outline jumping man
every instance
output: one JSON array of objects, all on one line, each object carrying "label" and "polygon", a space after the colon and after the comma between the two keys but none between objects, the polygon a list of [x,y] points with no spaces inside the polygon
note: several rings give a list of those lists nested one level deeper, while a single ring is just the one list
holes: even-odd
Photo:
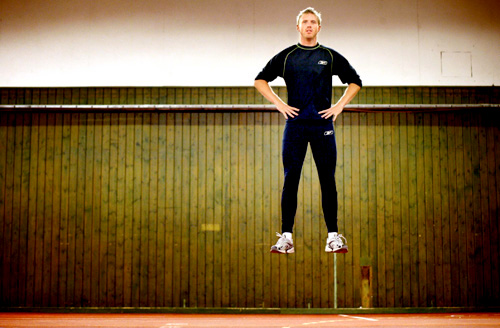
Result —
[{"label": "jumping man", "polygon": [[[297,206],[297,194],[303,163],[309,143],[317,167],[321,188],[323,214],[328,231],[325,252],[347,253],[348,249],[344,243],[345,239],[338,231],[337,213],[338,205],[335,173],[337,154],[333,122],[360,90],[362,83],[357,73],[345,58],[334,50],[319,44],[316,38],[321,28],[321,14],[314,9],[309,7],[301,11],[297,17],[297,30],[299,34],[299,43],[283,50],[271,59],[255,79],[255,87],[265,98],[274,104],[287,120],[282,141],[282,158],[284,169],[284,182],[281,201],[282,213],[282,234],[277,233],[279,240],[271,249],[271,253],[294,253],[292,234]],[[336,75],[348,86],[343,96],[332,106],[332,75]],[[268,84],[279,76],[285,80],[288,96],[288,104],[275,94]]]}]

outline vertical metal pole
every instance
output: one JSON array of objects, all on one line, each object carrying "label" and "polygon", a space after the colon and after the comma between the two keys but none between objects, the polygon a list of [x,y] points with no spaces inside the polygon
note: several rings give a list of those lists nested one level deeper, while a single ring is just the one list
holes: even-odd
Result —
[{"label": "vertical metal pole", "polygon": [[335,309],[338,307],[337,300],[337,255],[338,254],[334,253],[334,290],[334,307]]}]

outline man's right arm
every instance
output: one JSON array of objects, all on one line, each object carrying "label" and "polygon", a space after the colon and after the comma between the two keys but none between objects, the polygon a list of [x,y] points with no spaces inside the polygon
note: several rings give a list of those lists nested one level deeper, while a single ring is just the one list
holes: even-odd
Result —
[{"label": "man's right arm", "polygon": [[285,118],[292,118],[298,115],[299,109],[290,106],[285,103],[272,89],[266,80],[258,79],[254,82],[255,88],[269,101],[275,105],[278,110],[283,114]]}]

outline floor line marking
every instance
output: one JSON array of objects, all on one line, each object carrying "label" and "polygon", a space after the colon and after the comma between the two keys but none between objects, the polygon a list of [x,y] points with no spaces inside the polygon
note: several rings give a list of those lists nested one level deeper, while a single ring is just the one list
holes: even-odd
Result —
[{"label": "floor line marking", "polygon": [[376,319],[361,317],[354,316],[341,314],[339,316],[345,317],[358,319],[362,320],[373,321],[379,321]]}]

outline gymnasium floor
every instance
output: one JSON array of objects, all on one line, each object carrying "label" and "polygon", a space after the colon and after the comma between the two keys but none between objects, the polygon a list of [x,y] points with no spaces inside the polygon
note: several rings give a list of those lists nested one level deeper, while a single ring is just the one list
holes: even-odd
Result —
[{"label": "gymnasium floor", "polygon": [[331,314],[320,315],[276,314],[78,314],[16,313],[0,313],[0,328],[15,327],[153,327],[157,328],[212,327],[278,327],[282,328],[315,327],[500,327],[500,313],[453,313],[431,314],[373,314],[353,315]]}]

